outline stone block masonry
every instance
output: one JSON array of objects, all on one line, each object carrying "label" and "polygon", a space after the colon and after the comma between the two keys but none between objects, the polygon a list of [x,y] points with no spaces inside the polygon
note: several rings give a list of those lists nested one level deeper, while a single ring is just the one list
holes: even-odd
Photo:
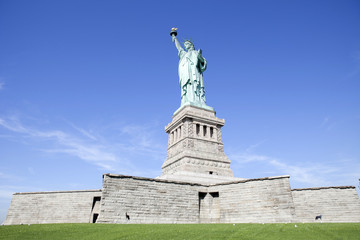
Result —
[{"label": "stone block masonry", "polygon": [[100,216],[97,222],[102,223],[217,223],[250,222],[263,223],[292,222],[296,220],[295,211],[288,180],[290,176],[285,176],[236,181],[220,184],[206,185],[172,181],[111,174],[104,174]]},{"label": "stone block masonry", "polygon": [[342,187],[324,187],[316,188],[294,189],[292,191],[296,214],[300,222],[315,222],[315,216],[322,215],[322,222],[360,222],[360,201],[357,193],[355,187],[351,186],[344,186]]},{"label": "stone block masonry", "polygon": [[149,224],[154,223],[277,223],[300,222],[315,222],[315,216],[322,215],[322,222],[360,222],[360,202],[355,187],[330,187],[303,189],[290,189],[289,176],[268,177],[256,179],[236,180],[223,183],[207,184],[193,183],[162,179],[157,179],[111,174],[103,174],[103,190],[52,192],[24,193],[14,193],[5,224],[71,223],[86,223],[90,222],[105,223],[145,223]]},{"label": "stone block masonry", "polygon": [[215,111],[208,110],[189,105],[181,108],[173,117],[172,122],[167,125],[165,129],[169,137],[168,143],[167,158],[162,166],[163,174],[158,178],[163,179],[178,181],[207,184],[231,181],[235,179],[232,171],[230,167],[230,161],[224,152],[221,134],[221,129],[224,125],[225,121],[216,117]]},{"label": "stone block masonry", "polygon": [[10,207],[8,211],[7,217],[4,223],[5,225],[20,224],[33,224],[56,223],[88,223],[93,221],[94,215],[98,214],[94,208],[98,200],[100,200],[101,194],[101,190],[85,190],[83,191],[72,191],[50,192],[41,192],[15,193],[13,196]]},{"label": "stone block masonry", "polygon": [[199,200],[198,195],[199,189],[206,189],[198,184],[185,183],[156,179],[144,178],[129,176],[110,174],[103,175],[103,190],[100,211],[100,216],[97,222],[102,223],[199,223]]},{"label": "stone block masonry", "polygon": [[221,223],[277,223],[296,222],[297,220],[289,182],[289,176],[281,176],[277,177],[273,177],[236,181],[229,183],[219,184],[209,187],[209,192],[219,192],[219,202],[220,214],[219,218]]}]

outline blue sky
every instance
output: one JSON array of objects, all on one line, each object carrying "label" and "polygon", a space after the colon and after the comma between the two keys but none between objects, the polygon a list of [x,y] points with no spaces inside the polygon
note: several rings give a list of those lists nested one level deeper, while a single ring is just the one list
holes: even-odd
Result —
[{"label": "blue sky", "polygon": [[0,0],[0,222],[4,220],[13,192],[90,189],[101,189],[103,173],[115,173],[149,177],[161,175],[161,166],[166,157],[167,137],[163,127],[171,121],[172,114],[180,105],[180,92],[177,73],[177,51],[168,33],[172,27],[178,27],[178,39],[183,40],[189,38],[194,41],[196,49],[201,48],[209,64],[204,76],[207,104],[215,108],[217,116],[227,120],[222,130],[225,151],[232,162],[232,168],[236,177],[254,178],[289,174],[292,188],[346,185],[358,186],[360,171],[360,2],[348,0],[340,1],[323,0],[279,1],[183,1],[175,3],[168,1],[21,1]]}]

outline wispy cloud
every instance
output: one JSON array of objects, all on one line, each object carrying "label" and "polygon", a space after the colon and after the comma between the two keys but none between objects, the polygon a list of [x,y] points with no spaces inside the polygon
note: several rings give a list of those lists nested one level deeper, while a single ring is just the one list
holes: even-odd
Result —
[{"label": "wispy cloud", "polygon": [[1,189],[0,187],[0,199],[11,199],[12,196],[14,192],[12,189]]},{"label": "wispy cloud", "polygon": [[267,141],[265,140],[263,140],[255,144],[250,145],[248,148],[246,148],[245,152],[248,153],[253,152],[255,150],[264,143]]},{"label": "wispy cloud", "polygon": [[[19,190],[21,188],[17,187],[13,186],[13,187],[4,188],[3,186],[0,186],[0,199],[11,199],[11,198],[14,193],[14,189],[15,191],[15,192]],[[15,190],[16,189],[18,190]]]},{"label": "wispy cloud", "polygon": [[120,172],[127,174],[134,172],[142,172],[128,158],[134,155],[145,154],[149,157],[158,157],[162,156],[161,150],[165,150],[160,147],[151,137],[150,131],[142,126],[128,125],[123,125],[119,131],[127,137],[119,136],[119,139],[124,139],[124,141],[116,142],[107,140],[106,137],[98,136],[73,124],[69,124],[77,131],[49,130],[44,130],[26,125],[21,122],[18,117],[8,117],[6,118],[0,118],[0,125],[10,131],[19,134],[21,139],[33,139],[51,142],[51,146],[46,145],[42,146],[42,151],[49,153],[62,153],[70,155],[95,165],[104,170]]},{"label": "wispy cloud", "polygon": [[329,185],[331,183],[323,176],[326,174],[332,173],[338,170],[334,167],[330,167],[325,165],[319,164],[313,164],[305,165],[307,164],[299,165],[294,165],[273,157],[269,156],[250,153],[246,153],[239,154],[235,154],[229,155],[232,161],[238,164],[242,164],[253,163],[257,162],[262,164],[262,165],[266,164],[268,167],[268,171],[271,167],[273,173],[278,173],[277,175],[287,174],[290,175],[292,180],[296,182],[301,183],[308,185],[313,186]]},{"label": "wispy cloud", "polygon": [[306,162],[296,163],[290,159],[284,160],[271,156],[256,153],[256,147],[258,143],[249,147],[243,151],[229,154],[229,157],[233,164],[245,168],[255,164],[255,166],[261,174],[271,173],[277,175],[287,174],[291,176],[291,181],[297,185],[306,187],[325,186],[342,184],[348,184],[352,185],[354,179],[360,170],[360,164],[356,164],[355,160],[351,159],[346,163],[340,161],[327,163],[319,162]]},{"label": "wispy cloud", "polygon": [[347,74],[345,76],[343,79],[344,80],[354,79],[356,77],[360,74],[360,51],[355,51],[352,55],[352,57],[355,63],[356,64],[354,69]]},{"label": "wispy cloud", "polygon": [[98,139],[95,136],[88,131],[76,126],[76,125],[70,122],[68,122],[72,127],[85,136],[92,140],[96,141]]},{"label": "wispy cloud", "polygon": [[61,152],[73,155],[83,160],[90,162],[107,170],[113,170],[109,162],[116,161],[116,157],[112,154],[102,150],[102,146],[98,144],[85,143],[85,142],[78,138],[62,131],[58,130],[47,131],[43,131],[25,126],[17,119],[13,117],[12,118],[6,119],[0,118],[0,125],[9,130],[18,133],[20,133],[26,136],[40,139],[53,141],[62,146],[56,149],[48,149],[47,152]]},{"label": "wispy cloud", "polygon": [[27,186],[15,185],[0,185],[0,200],[2,200],[6,199],[10,200],[13,194],[17,192],[26,192],[29,190],[27,189],[32,189],[32,191],[40,191],[38,192],[44,191],[44,189],[38,188],[31,186],[32,187]]},{"label": "wispy cloud", "polygon": [[325,117],[320,125],[322,127],[326,125],[329,121],[329,117]]},{"label": "wispy cloud", "polygon": [[163,151],[165,148],[160,144],[156,142],[151,138],[153,134],[151,130],[151,127],[146,126],[132,125],[125,125],[121,127],[120,131],[124,134],[128,136],[128,143],[127,148],[129,148],[141,154],[149,154],[149,153],[157,155],[163,155]]},{"label": "wispy cloud", "polygon": [[331,117],[326,116],[322,121],[320,125],[320,127],[326,129],[326,131],[328,131],[334,128],[336,124],[336,122],[332,121],[333,120],[329,118]]},{"label": "wispy cloud", "polygon": [[28,167],[28,172],[32,175],[36,175],[36,170],[35,172],[34,168],[30,167]]},{"label": "wispy cloud", "polygon": [[13,175],[8,174],[1,172],[0,173],[0,180],[4,180],[17,181],[21,181],[22,179],[21,177]]}]

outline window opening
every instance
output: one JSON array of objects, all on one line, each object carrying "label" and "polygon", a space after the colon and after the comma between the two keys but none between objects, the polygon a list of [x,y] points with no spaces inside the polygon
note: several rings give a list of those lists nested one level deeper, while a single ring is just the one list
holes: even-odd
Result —
[{"label": "window opening", "polygon": [[95,196],[93,199],[92,209],[94,209],[94,207],[97,201],[99,201],[100,203],[101,197],[99,196]]},{"label": "window opening", "polygon": [[209,194],[214,198],[218,198],[219,196],[219,192],[213,192]]},{"label": "window opening", "polygon": [[93,215],[93,219],[92,223],[96,223],[97,219],[99,214],[95,213]]},{"label": "window opening", "polygon": [[199,211],[200,213],[202,202],[202,200],[203,202],[206,196],[208,194],[204,192],[199,192]]}]

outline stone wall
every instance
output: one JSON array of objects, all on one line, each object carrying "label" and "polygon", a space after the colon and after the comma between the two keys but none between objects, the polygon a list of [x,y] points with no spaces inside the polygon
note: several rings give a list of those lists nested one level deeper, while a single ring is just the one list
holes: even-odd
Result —
[{"label": "stone wall", "polygon": [[[218,184],[209,188],[209,192],[213,193],[215,197],[217,192],[218,194],[219,201],[218,206],[220,208],[219,215],[219,222],[224,223],[267,223],[288,222],[292,222],[296,221],[296,216],[289,183],[289,176],[280,176],[278,177],[274,177],[255,179],[244,180],[231,183]],[[205,218],[203,222],[207,222]]]},{"label": "stone wall", "polygon": [[92,210],[95,204],[94,197],[101,197],[101,190],[87,190],[83,191],[73,191],[51,192],[14,193],[12,199],[8,212],[7,217],[4,223],[5,225],[20,224],[31,224],[54,223],[89,223],[92,219],[92,213],[96,213]]},{"label": "stone wall", "polygon": [[343,187],[325,187],[317,188],[297,189],[293,189],[292,193],[296,211],[299,222],[315,222],[315,216],[322,215],[322,222],[360,222],[360,201],[357,193],[355,187],[351,186],[345,186]]},{"label": "stone wall", "polygon": [[90,222],[105,223],[276,223],[299,222],[315,222],[315,216],[322,215],[322,222],[360,222],[360,201],[355,187],[331,187],[300,189],[290,189],[289,176],[283,176],[242,180],[206,185],[202,184],[110,174],[104,174],[103,179],[103,190],[24,193],[14,193],[5,224],[74,223],[86,223]]},{"label": "stone wall", "polygon": [[110,174],[103,175],[103,187],[102,198],[100,208],[100,215],[97,222],[102,223],[199,223],[199,205],[198,190],[204,188],[198,184],[183,183],[164,180],[136,177]]},{"label": "stone wall", "polygon": [[288,222],[295,221],[296,217],[290,189],[288,176],[274,177],[258,179],[244,180],[222,184],[208,185],[193,184],[157,179],[144,178],[120,175],[104,174],[102,199],[100,209],[100,216],[97,222],[106,223],[214,223],[251,222]]}]

